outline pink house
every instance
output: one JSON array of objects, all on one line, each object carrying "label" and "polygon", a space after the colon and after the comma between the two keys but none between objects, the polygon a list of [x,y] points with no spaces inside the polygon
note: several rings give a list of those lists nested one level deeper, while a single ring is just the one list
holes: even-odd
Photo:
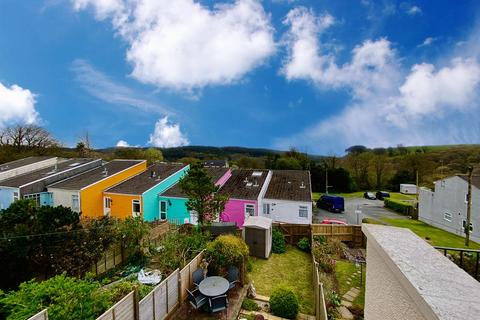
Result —
[{"label": "pink house", "polygon": [[229,200],[226,205],[224,211],[220,216],[220,220],[224,222],[235,222],[237,227],[242,228],[245,220],[249,216],[259,216],[259,208],[262,208],[262,201],[271,177],[271,172],[267,170],[237,169],[233,171],[231,176],[221,189],[219,193],[229,195]]}]

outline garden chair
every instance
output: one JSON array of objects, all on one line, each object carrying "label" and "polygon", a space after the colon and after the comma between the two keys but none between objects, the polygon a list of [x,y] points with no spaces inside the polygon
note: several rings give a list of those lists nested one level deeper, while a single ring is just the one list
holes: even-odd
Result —
[{"label": "garden chair", "polygon": [[228,300],[226,295],[219,295],[221,296],[214,297],[209,299],[209,302],[210,312],[215,313],[221,311],[222,311],[228,308]]},{"label": "garden chair", "polygon": [[228,278],[227,278],[229,282],[229,290],[233,289],[236,285],[236,283],[239,283],[239,270],[238,268],[234,266],[230,266],[228,270]]},{"label": "garden chair", "polygon": [[200,268],[199,268],[192,273],[193,284],[197,287],[199,287],[198,286],[203,279],[204,281],[204,270]]},{"label": "garden chair", "polygon": [[203,306],[207,301],[207,298],[202,294],[200,292],[198,288],[197,288],[192,291],[191,291],[187,289],[186,290],[188,294],[188,300],[193,307],[197,310]]}]

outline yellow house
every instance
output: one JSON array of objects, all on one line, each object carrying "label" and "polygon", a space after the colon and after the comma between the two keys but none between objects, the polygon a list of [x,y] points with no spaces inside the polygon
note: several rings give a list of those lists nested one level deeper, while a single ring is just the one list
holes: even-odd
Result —
[{"label": "yellow house", "polygon": [[82,217],[97,218],[106,214],[105,209],[108,206],[103,204],[103,191],[145,170],[146,166],[146,160],[113,160],[99,167],[60,182],[48,186],[48,191],[52,193],[54,206],[62,205],[68,207],[77,212],[82,212]]}]

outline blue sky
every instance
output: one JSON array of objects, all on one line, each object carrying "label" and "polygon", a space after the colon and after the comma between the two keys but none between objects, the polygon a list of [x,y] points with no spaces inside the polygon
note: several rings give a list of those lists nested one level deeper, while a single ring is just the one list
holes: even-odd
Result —
[{"label": "blue sky", "polygon": [[0,127],[20,122],[37,123],[44,126],[66,145],[73,146],[87,130],[95,147],[108,147],[116,144],[146,146],[206,145],[263,147],[285,149],[292,147],[311,153],[340,155],[349,145],[362,144],[370,147],[462,143],[478,143],[480,136],[478,92],[480,82],[479,5],[477,1],[382,1],[364,0],[332,1],[272,0],[204,1],[182,0],[146,0],[141,3],[124,0],[2,0],[0,7]]}]

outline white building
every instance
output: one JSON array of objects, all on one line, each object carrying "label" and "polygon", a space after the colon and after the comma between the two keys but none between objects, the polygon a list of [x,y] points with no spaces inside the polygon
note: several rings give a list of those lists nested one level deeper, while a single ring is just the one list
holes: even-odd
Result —
[{"label": "white building", "polygon": [[312,204],[311,191],[310,172],[298,170],[273,170],[271,179],[262,201],[262,208],[261,215],[269,218],[276,222],[299,224],[312,224]]},{"label": "white building", "polygon": [[[437,181],[436,180],[434,191],[423,188],[419,189],[419,220],[458,235],[465,236],[464,229],[466,225],[467,207],[468,177],[464,175],[457,175]],[[480,176],[473,176],[472,181],[472,198],[470,236],[473,241],[480,242]]]},{"label": "white building", "polygon": [[416,194],[417,192],[417,188],[415,184],[400,184],[400,193],[405,194]]}]

